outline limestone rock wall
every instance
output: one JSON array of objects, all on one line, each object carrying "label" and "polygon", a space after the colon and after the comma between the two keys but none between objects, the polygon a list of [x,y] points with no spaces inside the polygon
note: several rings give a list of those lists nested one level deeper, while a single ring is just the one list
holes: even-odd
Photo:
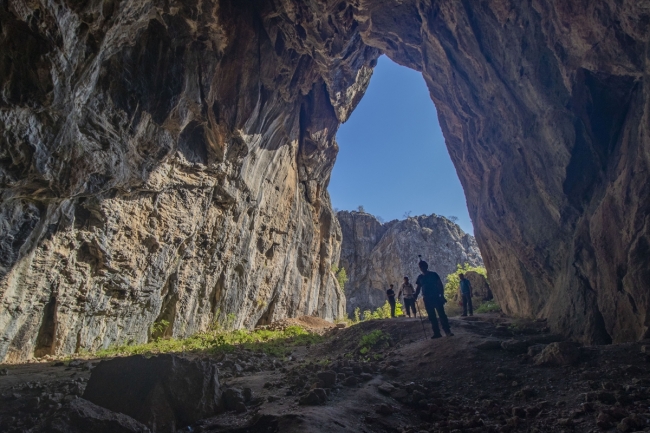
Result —
[{"label": "limestone rock wall", "polygon": [[241,326],[253,326],[281,316],[315,313],[331,319],[344,311],[344,300],[329,268],[337,261],[340,233],[325,191],[337,150],[334,134],[362,97],[378,55],[383,52],[396,61],[422,72],[434,100],[451,157],[466,193],[469,211],[497,300],[509,314],[548,318],[550,327],[587,342],[627,341],[647,337],[650,318],[650,236],[648,48],[650,9],[646,0],[561,1],[353,0],[335,1],[255,0],[169,1],[147,0],[0,0],[0,358],[13,360],[147,339],[151,323],[170,323],[164,333],[185,336],[232,312]]},{"label": "limestone rock wall", "polygon": [[330,270],[339,257],[340,229],[332,212],[326,188],[337,150],[334,137],[341,116],[355,105],[367,85],[378,50],[365,46],[336,20],[345,44],[338,44],[318,59],[291,34],[285,36],[278,19],[255,2],[224,1],[216,2],[95,1],[58,3],[14,0],[1,2],[0,71],[0,360],[14,361],[47,354],[93,350],[113,344],[147,341],[156,322],[163,335],[185,336],[235,316],[235,326],[251,327],[284,317],[315,314],[331,320],[344,314],[345,299]]},{"label": "limestone rock wall", "polygon": [[650,336],[650,192],[648,178],[650,163],[650,99],[648,93],[648,53],[650,30],[650,3],[634,0],[589,2],[552,0],[516,1],[398,1],[364,2],[359,17],[364,42],[383,50],[395,61],[422,71],[436,106],[449,152],[464,188],[479,247],[488,270],[496,299],[507,314],[547,318],[552,329],[593,344],[634,340]]},{"label": "limestone rock wall", "polygon": [[385,290],[393,283],[397,293],[405,275],[409,277],[413,285],[420,272],[417,265],[419,255],[430,264],[430,269],[438,272],[444,282],[447,275],[455,271],[458,264],[468,263],[473,266],[482,266],[483,262],[477,244],[473,237],[463,232],[459,226],[443,217],[435,215],[411,217],[401,221],[395,220],[382,224],[371,214],[353,211],[341,211],[336,214],[342,229],[341,257],[338,267],[345,268],[349,280],[345,287],[347,314],[352,314],[355,308],[375,310],[386,302]]}]

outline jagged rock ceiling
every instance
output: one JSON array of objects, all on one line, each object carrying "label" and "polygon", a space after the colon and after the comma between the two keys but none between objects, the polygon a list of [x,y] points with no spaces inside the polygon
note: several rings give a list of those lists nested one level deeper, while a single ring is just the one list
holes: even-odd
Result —
[{"label": "jagged rock ceiling", "polygon": [[466,194],[469,210],[494,293],[506,313],[547,318],[554,329],[591,343],[634,340],[647,336],[650,304],[650,211],[647,67],[650,6],[640,1],[375,1],[211,1],[163,2],[141,0],[57,2],[2,0],[0,10],[0,303],[0,359],[17,360],[49,353],[71,352],[152,337],[151,324],[166,335],[185,335],[208,327],[234,313],[236,325],[251,326],[288,315],[317,314],[330,319],[344,312],[344,298],[329,269],[339,256],[340,229],[332,213],[326,189],[337,150],[334,135],[363,95],[377,57],[383,52],[398,63],[423,72],[452,158]]}]

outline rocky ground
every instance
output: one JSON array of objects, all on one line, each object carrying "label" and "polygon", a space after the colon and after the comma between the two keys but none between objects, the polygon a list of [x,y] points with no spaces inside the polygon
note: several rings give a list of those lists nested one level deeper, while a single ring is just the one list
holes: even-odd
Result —
[{"label": "rocky ground", "polygon": [[[290,356],[281,358],[244,350],[213,356],[184,355],[176,365],[192,365],[194,369],[217,365],[219,387],[223,393],[217,410],[185,425],[165,428],[105,409],[86,400],[97,401],[89,384],[96,380],[98,359],[2,366],[0,370],[0,432],[72,431],[97,431],[124,432],[145,431],[246,432],[543,432],[650,431],[650,356],[644,343],[590,347],[578,346],[549,333],[545,322],[521,322],[494,314],[451,319],[455,336],[436,340],[425,339],[420,321],[413,319],[374,320],[343,329],[332,328],[321,343],[294,348]],[[187,394],[189,399],[205,399],[205,382],[202,393],[195,392],[190,379],[182,377],[183,383],[172,388],[172,393]],[[142,399],[179,414],[171,398]],[[175,381],[173,371],[162,380]],[[197,401],[191,405],[202,408],[205,402]],[[134,393],[123,392],[125,400]]]}]

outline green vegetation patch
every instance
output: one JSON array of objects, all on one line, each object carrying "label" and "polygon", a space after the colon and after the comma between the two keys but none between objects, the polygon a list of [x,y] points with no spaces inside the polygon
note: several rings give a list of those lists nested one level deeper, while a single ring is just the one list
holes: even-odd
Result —
[{"label": "green vegetation patch", "polygon": [[339,268],[335,266],[332,266],[332,271],[335,275],[341,289],[341,290],[345,292],[345,286],[346,284],[349,280],[345,268]]},{"label": "green vegetation patch", "polygon": [[233,352],[237,347],[281,357],[288,355],[291,351],[292,347],[313,344],[322,341],[324,337],[309,332],[299,326],[290,326],[283,330],[256,330],[252,331],[244,330],[223,331],[215,330],[196,334],[184,339],[168,338],[159,338],[154,341],[145,344],[123,345],[112,346],[106,349],[100,350],[93,355],[97,357],[106,357],[140,355],[151,355],[165,353],[205,353],[212,354]]},{"label": "green vegetation patch", "polygon": [[492,301],[486,301],[480,304],[475,310],[476,313],[484,313],[501,312],[501,308],[500,307],[496,302],[491,300]]},{"label": "green vegetation patch", "polygon": [[454,299],[459,290],[460,279],[459,275],[462,273],[465,274],[471,271],[475,272],[481,275],[487,279],[487,271],[485,267],[473,267],[466,263],[463,265],[457,265],[457,268],[455,272],[447,276],[446,281],[447,281],[444,287],[444,291],[445,297],[448,300]]},{"label": "green vegetation patch", "polygon": [[358,346],[358,350],[361,355],[366,355],[372,350],[380,350],[389,347],[391,343],[391,336],[388,334],[380,330],[374,330],[367,334],[363,335],[360,339]]},{"label": "green vegetation patch", "polygon": [[[354,311],[353,318],[347,323],[351,325],[370,320],[387,319],[391,319],[390,309],[390,305],[387,300],[382,307],[377,308],[374,312],[370,310],[364,310],[362,314],[361,310],[357,307]],[[396,317],[404,316],[403,310],[403,306],[398,300],[396,303],[395,313]]]}]

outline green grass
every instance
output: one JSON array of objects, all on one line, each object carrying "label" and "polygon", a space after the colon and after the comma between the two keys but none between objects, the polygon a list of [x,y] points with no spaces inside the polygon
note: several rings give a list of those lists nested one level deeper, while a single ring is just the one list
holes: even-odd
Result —
[{"label": "green grass", "polygon": [[477,313],[482,313],[501,312],[501,309],[499,305],[494,301],[486,301],[482,303],[475,309],[476,314]]},{"label": "green grass", "polygon": [[[364,321],[372,320],[387,319],[391,319],[390,308],[390,304],[386,300],[384,305],[376,309],[374,312],[370,310],[364,310],[362,313],[358,306],[354,311],[352,319],[347,319],[346,322],[348,325],[352,325],[360,323]],[[403,305],[397,300],[396,305],[395,313],[396,317],[404,316]]]},{"label": "green grass", "polygon": [[112,346],[89,355],[101,358],[119,356],[142,355],[152,355],[166,353],[179,353],[183,352],[212,354],[233,352],[237,348],[247,349],[280,357],[288,355],[294,346],[313,344],[322,341],[323,337],[316,334],[310,333],[300,326],[291,326],[282,331],[262,330],[249,331],[245,330],[223,331],[213,331],[196,334],[184,339],[168,338],[169,339],[159,338],[152,342],[143,344],[125,345]]},{"label": "green grass", "polygon": [[380,330],[374,330],[368,334],[363,335],[360,340],[358,346],[359,353],[362,355],[368,354],[372,349],[389,347],[391,340],[390,335]]}]

